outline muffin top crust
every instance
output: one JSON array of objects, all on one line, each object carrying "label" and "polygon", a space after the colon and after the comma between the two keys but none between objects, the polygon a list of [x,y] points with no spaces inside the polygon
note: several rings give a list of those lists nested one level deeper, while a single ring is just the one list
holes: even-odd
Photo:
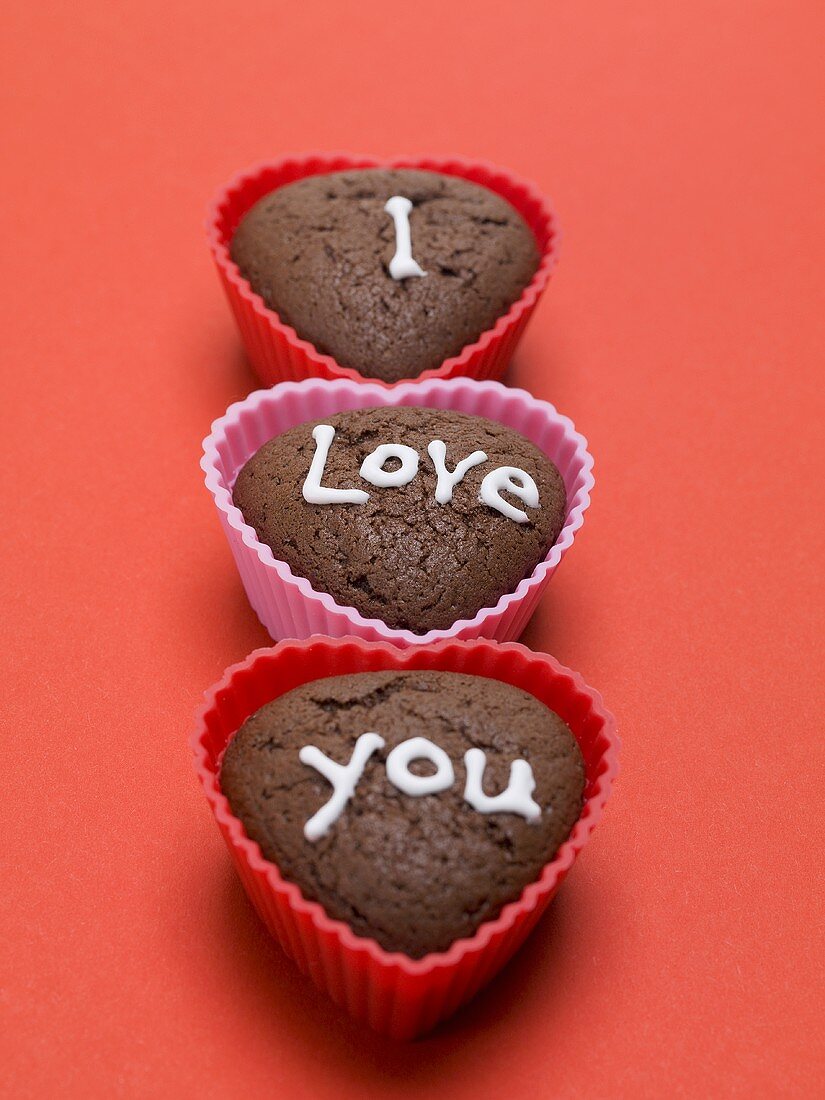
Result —
[{"label": "muffin top crust", "polygon": [[[385,671],[341,676],[310,682],[265,705],[242,725],[226,750],[219,781],[234,813],[284,878],[297,884],[306,898],[320,902],[329,916],[346,922],[356,934],[375,939],[383,948],[416,957],[447,949],[456,939],[471,936],[481,923],[495,918],[507,902],[517,899],[568,836],[581,811],[584,789],[584,766],[578,744],[562,719],[527,692],[496,680],[450,672]],[[347,796],[333,805],[339,787]],[[353,768],[348,778],[335,770]]]},{"label": "muffin top crust", "polygon": [[[494,325],[520,295],[538,269],[539,254],[535,238],[519,213],[497,193],[459,177],[411,169],[366,169],[309,177],[279,188],[259,200],[244,216],[231,239],[230,256],[268,307],[320,351],[366,376],[393,382],[437,367]],[[417,275],[393,277],[390,270],[406,230]],[[392,199],[408,200],[409,212],[398,210],[386,205]]]},{"label": "muffin top crust", "polygon": [[243,466],[233,488],[233,501],[264,544],[298,576],[307,578],[316,590],[329,593],[340,605],[357,608],[366,618],[380,619],[392,628],[421,633],[450,627],[456,620],[473,618],[481,608],[493,606],[532,572],[557,539],[566,517],[566,491],[559,470],[535,444],[504,424],[449,410],[401,406],[353,410],[295,427],[264,444]]}]

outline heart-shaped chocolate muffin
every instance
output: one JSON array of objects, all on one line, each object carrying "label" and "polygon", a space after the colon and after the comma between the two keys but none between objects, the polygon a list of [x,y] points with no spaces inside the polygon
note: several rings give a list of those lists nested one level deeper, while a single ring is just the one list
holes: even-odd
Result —
[{"label": "heart-shaped chocolate muffin", "polygon": [[297,574],[334,599],[392,627],[421,633],[447,627],[493,605],[535,568],[559,535],[566,516],[566,491],[559,471],[543,452],[513,429],[492,421],[447,410],[411,407],[383,407],[350,411],[295,427],[262,446],[240,470],[233,491],[234,502],[260,539]]},{"label": "heart-shaped chocolate muffin", "polygon": [[517,899],[568,836],[582,809],[585,767],[575,738],[561,719],[527,692],[499,681],[448,672],[388,671],[356,674],[314,681],[279,697],[248,718],[227,747],[219,781],[233,811],[283,876],[359,935],[375,939],[383,948],[416,957],[447,949],[457,939],[471,936],[482,923],[495,918],[507,902]]},{"label": "heart-shaped chocolate muffin", "polygon": [[522,292],[538,269],[539,253],[534,236],[518,212],[505,199],[486,188],[460,178],[426,171],[366,169],[309,177],[280,188],[259,200],[239,223],[231,242],[231,256],[256,293],[305,339],[342,365],[390,382],[437,367],[495,324]]}]

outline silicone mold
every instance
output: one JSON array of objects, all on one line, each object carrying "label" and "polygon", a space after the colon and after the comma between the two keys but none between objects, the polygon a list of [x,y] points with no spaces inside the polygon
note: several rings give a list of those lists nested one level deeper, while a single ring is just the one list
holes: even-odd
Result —
[{"label": "silicone mold", "polygon": [[[273,639],[307,637],[315,633],[333,636],[354,635],[370,640],[389,640],[402,647],[451,637],[514,640],[522,633],[546,586],[582,524],[594,482],[586,441],[555,408],[523,391],[492,382],[458,379],[405,383],[389,388],[372,383],[308,380],[258,391],[230,407],[226,414],[213,424],[210,436],[205,440],[202,467],[249,600]],[[296,576],[286,563],[275,558],[270,548],[261,543],[232,500],[232,488],[239,469],[264,442],[298,424],[346,410],[388,405],[412,405],[452,409],[505,423],[533,441],[556,464],[564,480],[568,498],[566,520],[558,539],[535,569],[492,607],[482,608],[472,619],[458,620],[449,628],[419,634],[389,627],[379,619],[366,619],[355,608],[339,605],[329,594],[315,590],[307,579]]]},{"label": "silicone mold", "polygon": [[364,376],[316,349],[268,307],[243,276],[229,254],[230,239],[244,214],[265,194],[301,178],[343,170],[378,167],[419,168],[461,177],[498,192],[520,212],[535,236],[540,253],[540,266],[518,299],[493,326],[436,369],[423,372],[418,379],[467,376],[479,379],[500,378],[557,263],[560,237],[557,218],[537,189],[510,173],[485,163],[460,160],[402,157],[389,160],[342,154],[311,154],[262,163],[236,175],[218,193],[209,208],[207,223],[208,241],[220,279],[249,358],[260,379],[267,384],[310,377],[362,380]]},{"label": "silicone mold", "polygon": [[[507,962],[533,928],[600,820],[618,769],[619,745],[614,717],[606,710],[598,693],[548,655],[532,652],[521,645],[452,641],[404,650],[385,643],[366,643],[358,639],[312,639],[259,650],[227,670],[220,682],[207,690],[191,740],[197,772],[219,828],[250,899],[272,935],[310,978],[357,1020],[389,1036],[406,1040],[429,1030],[473,997]],[[568,838],[516,901],[504,906],[497,918],[481,925],[472,937],[454,942],[448,951],[416,960],[383,950],[375,941],[356,936],[344,923],[330,919],[318,903],[305,899],[297,886],[283,879],[276,866],[264,859],[257,843],[251,841],[220,790],[219,767],[226,745],[244,720],[267,702],[310,680],[348,673],[385,669],[433,669],[462,672],[497,679],[524,689],[558,713],[572,729],[585,759],[586,783],[582,813]]]}]

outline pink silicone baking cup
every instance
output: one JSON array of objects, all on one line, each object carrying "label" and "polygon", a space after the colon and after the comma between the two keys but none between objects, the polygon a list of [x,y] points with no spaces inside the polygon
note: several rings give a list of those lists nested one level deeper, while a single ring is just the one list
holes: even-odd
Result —
[{"label": "pink silicone baking cup", "polygon": [[343,170],[380,167],[424,169],[465,178],[498,193],[519,211],[535,236],[541,259],[536,273],[519,298],[493,326],[436,369],[423,372],[417,379],[467,377],[482,379],[500,378],[507,368],[515,348],[557,262],[560,235],[557,218],[536,188],[503,170],[485,163],[405,157],[384,161],[372,157],[341,154],[311,154],[260,164],[238,174],[218,192],[209,209],[206,231],[216,267],[250,361],[262,381],[269,383],[313,377],[360,380],[365,376],[317,350],[267,306],[242,275],[229,254],[230,239],[244,214],[265,194],[301,178]]},{"label": "pink silicone baking cup", "polygon": [[[511,957],[534,927],[600,819],[618,769],[619,745],[614,717],[606,710],[598,693],[548,655],[532,652],[520,645],[453,641],[405,650],[383,643],[366,643],[357,639],[313,639],[301,642],[287,642],[254,652],[247,660],[228,669],[221,680],[206,693],[191,741],[197,770],[211,808],[250,899],[272,935],[303,972],[358,1021],[393,1038],[408,1039],[427,1031],[473,997]],[[329,918],[320,904],[306,899],[295,884],[285,881],[232,813],[219,785],[219,767],[226,745],[245,719],[267,702],[308,681],[335,675],[387,669],[431,669],[460,672],[496,679],[524,689],[560,715],[573,731],[584,757],[586,780],[582,813],[568,838],[516,901],[505,905],[496,919],[482,924],[472,937],[454,942],[448,951],[416,959],[383,950],[377,942],[355,935],[345,923]]]},{"label": "pink silicone baking cup", "polygon": [[[316,634],[334,636],[353,635],[369,640],[386,640],[403,647],[450,638],[512,640],[519,638],[551,577],[582,524],[594,482],[586,441],[554,407],[519,389],[508,388],[499,383],[460,379],[402,383],[390,388],[376,384],[311,379],[254,392],[215,422],[205,442],[201,465],[250,602],[273,639],[303,638]],[[239,468],[267,441],[294,426],[346,410],[393,405],[436,407],[477,415],[506,424],[534,442],[558,466],[567,490],[567,514],[561,533],[547,555],[513,592],[503,595],[494,606],[481,609],[472,619],[457,620],[449,629],[432,630],[424,634],[389,627],[382,620],[365,618],[357,609],[338,604],[330,594],[318,591],[261,543],[232,500],[232,490]]]}]

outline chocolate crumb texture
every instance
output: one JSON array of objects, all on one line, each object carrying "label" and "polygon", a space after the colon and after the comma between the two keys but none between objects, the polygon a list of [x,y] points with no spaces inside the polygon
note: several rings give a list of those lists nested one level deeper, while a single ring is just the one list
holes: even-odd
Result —
[{"label": "chocolate crumb texture", "polygon": [[[341,676],[307,683],[264,706],[244,723],[227,748],[220,776],[221,788],[251,837],[286,879],[297,884],[306,898],[319,902],[330,917],[346,922],[356,934],[375,939],[383,948],[416,957],[447,949],[456,939],[471,936],[481,923],[493,919],[533,881],[568,836],[582,809],[585,767],[575,738],[561,718],[525,691],[495,680],[449,672],[388,671]],[[326,834],[309,842],[303,826],[328,801],[333,788],[319,773],[299,760],[300,748],[312,744],[337,763],[347,765],[360,734],[377,731],[387,742],[368,762],[350,801]],[[485,793],[492,796],[507,788],[513,759],[525,759],[532,769],[541,816],[533,823],[514,813],[480,813],[464,800],[464,753],[475,746],[486,752]],[[417,797],[402,793],[388,780],[384,763],[392,748],[411,737],[425,737],[449,754],[456,778],[449,789]],[[431,774],[432,764],[422,761],[409,765],[412,772]]]},{"label": "chocolate crumb texture", "polygon": [[[481,608],[494,606],[502,595],[512,591],[540,562],[559,535],[566,517],[566,491],[559,471],[541,450],[519,433],[499,423],[453,411],[411,407],[386,407],[342,412],[323,420],[336,430],[324,473],[324,486],[368,490],[371,498],[364,504],[309,504],[301,494],[317,445],[311,432],[317,421],[297,426],[266,443],[242,468],[234,485],[233,500],[261,541],[298,576],[307,578],[315,589],[329,593],[340,605],[355,607],[364,617],[380,619],[392,628],[418,632],[449,628],[456,620],[473,618]],[[525,508],[529,522],[515,522],[478,499],[483,476],[500,465],[521,468],[533,478],[539,490],[539,508]],[[418,473],[407,485],[380,489],[359,479],[362,460],[381,443],[403,443],[419,452]],[[488,461],[469,470],[454,489],[451,503],[439,504],[435,498],[437,476],[426,447],[434,439],[445,441],[449,470],[476,449],[487,453]]]},{"label": "chocolate crumb texture", "polygon": [[[460,178],[426,171],[369,169],[309,177],[275,190],[258,201],[241,220],[230,243],[230,255],[258,295],[302,337],[342,365],[387,382],[417,376],[457,354],[503,316],[535,275],[540,259],[535,237],[520,215],[507,201],[489,189]],[[393,219],[383,210],[387,199],[399,194],[413,202],[409,219],[413,256],[427,276],[393,280],[388,269],[397,244]]]}]

